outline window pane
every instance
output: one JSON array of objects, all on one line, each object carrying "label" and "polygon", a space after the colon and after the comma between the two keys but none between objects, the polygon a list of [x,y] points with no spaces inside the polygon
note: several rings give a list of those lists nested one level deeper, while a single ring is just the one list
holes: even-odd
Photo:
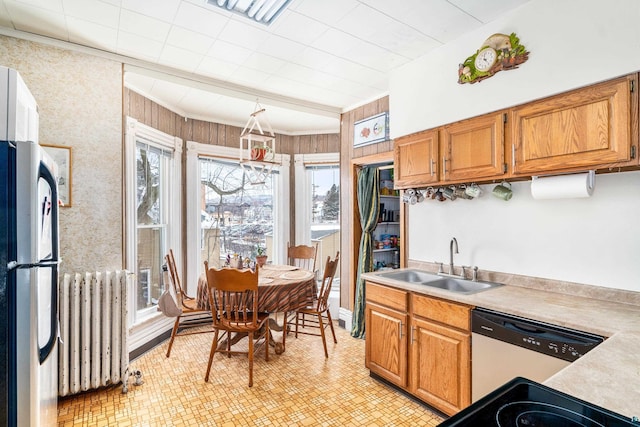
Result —
[{"label": "window pane", "polygon": [[156,305],[163,289],[161,277],[161,266],[162,256],[158,255],[163,253],[162,246],[162,229],[158,228],[138,228],[138,239],[137,252],[138,256],[137,273],[138,280],[137,295],[137,309],[140,310]]},{"label": "window pane", "polygon": [[137,162],[137,219],[138,225],[145,224],[156,224],[160,222],[160,190],[161,156],[160,152],[156,152],[150,151],[146,146],[138,145],[136,152]]},{"label": "window pane", "polygon": [[272,259],[273,243],[273,212],[274,206],[273,183],[273,174],[269,174],[264,184],[254,185],[249,182],[245,170],[238,164],[211,159],[200,158],[201,193],[201,272],[206,259],[210,266],[222,267],[228,259],[232,260],[235,256],[255,260],[257,246],[266,247],[268,256]]},{"label": "window pane", "polygon": [[[314,244],[318,243],[318,252],[317,265],[320,277],[322,277],[325,261],[328,256],[333,258],[340,247],[340,186],[340,176],[339,165],[333,166],[311,167],[307,171],[311,175],[312,214],[311,223],[311,239]],[[339,279],[333,285],[338,286]],[[335,275],[339,277],[339,270]]]},{"label": "window pane", "polygon": [[171,157],[170,153],[161,151],[143,144],[138,144],[136,151],[137,216],[137,263],[136,267],[137,281],[136,310],[143,310],[156,305],[163,288],[161,267],[166,250],[165,245],[166,231],[165,214],[167,207],[166,192],[168,161]]}]

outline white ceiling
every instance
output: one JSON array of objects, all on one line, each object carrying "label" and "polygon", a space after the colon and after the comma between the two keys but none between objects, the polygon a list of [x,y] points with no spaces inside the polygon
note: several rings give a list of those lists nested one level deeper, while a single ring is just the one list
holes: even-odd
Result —
[{"label": "white ceiling", "polygon": [[529,1],[525,0],[294,0],[270,27],[255,23],[238,15],[209,5],[203,0],[0,0],[0,34],[29,39],[31,33],[119,55],[126,65],[125,84],[135,90],[186,117],[244,126],[258,99],[275,131],[289,134],[339,132],[339,113],[376,99],[387,94],[389,72]]}]

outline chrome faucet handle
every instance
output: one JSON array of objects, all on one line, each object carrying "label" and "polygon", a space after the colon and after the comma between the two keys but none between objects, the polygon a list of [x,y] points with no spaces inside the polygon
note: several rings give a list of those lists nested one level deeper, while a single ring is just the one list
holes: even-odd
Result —
[{"label": "chrome faucet handle", "polygon": [[473,267],[472,280],[472,281],[477,282],[478,278],[477,277],[478,268],[479,267],[475,266]]},{"label": "chrome faucet handle", "polygon": [[437,262],[437,261],[434,263],[438,264],[439,268],[438,266],[438,273],[442,273],[444,272],[443,267],[443,263],[441,262]]},{"label": "chrome faucet handle", "polygon": [[466,279],[466,269],[471,268],[470,266],[461,266],[462,271],[461,274],[461,278]]}]

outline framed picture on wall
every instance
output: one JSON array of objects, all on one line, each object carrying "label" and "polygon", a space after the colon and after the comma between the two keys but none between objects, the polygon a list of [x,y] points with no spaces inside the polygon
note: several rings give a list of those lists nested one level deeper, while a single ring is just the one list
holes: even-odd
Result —
[{"label": "framed picture on wall", "polygon": [[354,123],[354,147],[357,147],[378,142],[382,142],[388,140],[389,136],[388,113],[386,112],[364,119]]},{"label": "framed picture on wall", "polygon": [[58,174],[57,178],[59,198],[63,207],[70,207],[72,204],[72,186],[71,163],[72,162],[71,147],[44,144],[40,144],[43,148],[52,158],[56,163],[58,167]]}]

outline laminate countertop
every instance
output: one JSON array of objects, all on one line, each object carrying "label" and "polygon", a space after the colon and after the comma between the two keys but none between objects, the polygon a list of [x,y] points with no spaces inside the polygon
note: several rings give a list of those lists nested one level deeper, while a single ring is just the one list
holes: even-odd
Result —
[{"label": "laminate countertop", "polygon": [[380,277],[383,272],[363,273],[363,279],[393,287],[478,307],[484,308],[601,335],[607,338],[604,342],[573,363],[544,382],[548,386],[631,418],[635,416],[640,417],[640,306],[621,302],[616,298],[606,299],[607,292],[598,292],[598,298],[576,295],[512,285],[504,285],[474,294],[466,295],[422,285]]}]

